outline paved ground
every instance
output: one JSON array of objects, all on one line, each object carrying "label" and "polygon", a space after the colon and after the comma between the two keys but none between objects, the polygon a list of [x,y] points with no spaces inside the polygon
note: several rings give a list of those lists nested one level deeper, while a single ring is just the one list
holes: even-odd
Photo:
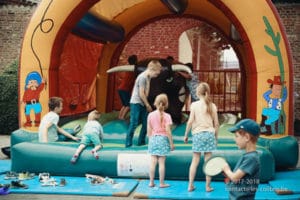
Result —
[{"label": "paved ground", "polygon": [[[88,196],[68,195],[46,195],[34,194],[30,195],[18,194],[11,194],[3,196],[1,196],[1,200],[46,200],[44,199],[51,200],[58,200],[56,199],[65,200],[83,200],[81,199],[90,200],[98,200],[102,199],[117,200],[125,199],[127,200],[134,199],[133,197],[133,193],[128,197],[110,197],[92,196]],[[0,135],[0,148],[8,146],[10,146],[10,136],[6,135]],[[0,152],[0,159],[8,159],[5,155]],[[300,168],[300,149],[299,151],[299,158],[297,166],[297,168]],[[300,137],[297,137],[298,142],[300,147]]]}]

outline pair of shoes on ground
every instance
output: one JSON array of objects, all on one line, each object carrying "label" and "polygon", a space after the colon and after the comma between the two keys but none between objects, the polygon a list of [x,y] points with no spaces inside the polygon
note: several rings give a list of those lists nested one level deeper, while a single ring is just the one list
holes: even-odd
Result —
[{"label": "pair of shoes on ground", "polygon": [[64,187],[66,184],[66,180],[65,178],[61,178],[59,184],[57,183],[56,179],[52,178],[49,178],[51,179],[45,181],[40,185],[43,186],[59,186]]},{"label": "pair of shoes on ground", "polygon": [[17,175],[19,174],[13,171],[10,171],[6,173],[4,179],[6,180],[13,179],[17,179],[19,175]]},{"label": "pair of shoes on ground", "polygon": [[58,186],[56,185],[62,186],[62,187],[66,185],[66,180],[65,178],[61,178],[60,181],[60,183],[58,184],[55,179],[51,177],[49,173],[40,173],[39,176],[39,182],[40,182],[42,186]]},{"label": "pair of shoes on ground", "polygon": [[20,174],[19,172],[18,179],[21,180],[27,180],[32,179],[36,176],[35,175],[34,173],[25,172],[21,172]]},{"label": "pair of shoes on ground", "polygon": [[103,178],[104,177],[100,178],[92,178],[90,182],[92,185],[99,184],[109,183],[110,184],[115,184],[115,181],[111,178],[107,177]]},{"label": "pair of shoes on ground", "polygon": [[115,182],[112,178],[106,177],[105,178],[101,176],[97,175],[89,174],[84,175],[89,179],[91,184],[93,185],[98,184],[105,184],[103,183],[115,184]]},{"label": "pair of shoes on ground", "polygon": [[12,188],[19,189],[28,189],[28,185],[25,184],[18,180],[16,181],[11,181],[10,187]]},{"label": "pair of shoes on ground", "polygon": [[44,182],[49,179],[50,179],[50,174],[45,172],[43,173],[39,173],[39,182]]},{"label": "pair of shoes on ground", "polygon": [[[77,161],[79,157],[79,155],[76,155],[74,154],[71,159],[70,162],[73,164],[75,164]],[[95,158],[96,159],[98,160],[99,159],[99,155],[97,151],[92,150],[91,152]]]},{"label": "pair of shoes on ground", "polygon": [[51,179],[44,180],[41,184],[41,186],[57,186],[58,184],[54,178],[49,178]]},{"label": "pair of shoes on ground", "polygon": [[40,173],[39,176],[39,182],[40,182],[42,186],[54,186],[58,185],[55,179],[51,177],[49,173]]},{"label": "pair of shoes on ground", "polygon": [[4,179],[6,180],[13,179],[26,180],[33,179],[35,175],[34,173],[24,172],[18,173],[11,171],[10,171],[6,173]]}]

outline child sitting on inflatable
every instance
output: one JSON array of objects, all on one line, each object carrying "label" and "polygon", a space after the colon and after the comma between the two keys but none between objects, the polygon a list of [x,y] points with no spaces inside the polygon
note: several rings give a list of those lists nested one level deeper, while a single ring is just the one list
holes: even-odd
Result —
[{"label": "child sitting on inflatable", "polygon": [[59,119],[59,115],[61,112],[63,108],[63,99],[59,97],[52,97],[49,99],[48,106],[50,111],[43,117],[39,126],[39,132],[38,139],[39,137],[39,142],[43,142],[47,143],[50,142],[63,141],[67,139],[71,139],[76,141],[80,139],[74,136],[74,135],[80,131],[80,126],[78,125],[73,129],[64,129],[58,126]]},{"label": "child sitting on inflatable", "polygon": [[101,125],[97,120],[100,116],[100,113],[96,110],[94,110],[89,113],[87,122],[83,128],[83,133],[80,146],[77,149],[75,153],[71,159],[71,163],[75,164],[80,154],[86,146],[92,143],[94,147],[91,152],[96,159],[100,159],[97,151],[101,149],[102,148],[102,144],[101,142],[103,138],[103,129]]}]

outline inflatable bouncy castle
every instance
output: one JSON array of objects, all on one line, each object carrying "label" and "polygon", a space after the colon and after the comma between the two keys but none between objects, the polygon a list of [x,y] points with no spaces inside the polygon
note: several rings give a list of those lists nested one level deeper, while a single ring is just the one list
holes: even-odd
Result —
[{"label": "inflatable bouncy castle", "polygon": [[[111,87],[113,79],[109,70],[117,65],[120,54],[135,31],[154,20],[172,16],[201,19],[211,24],[223,33],[230,41],[243,67],[242,72],[243,94],[244,96],[242,118],[250,118],[261,124],[261,136],[258,143],[258,149],[262,165],[261,181],[272,180],[276,169],[295,167],[298,161],[298,145],[293,136],[293,69],[290,49],[284,29],[277,12],[271,0],[261,1],[244,1],[239,3],[231,0],[127,0],[68,0],[62,1],[43,0],[38,6],[27,27],[22,45],[19,72],[19,121],[20,129],[15,131],[11,136],[12,154],[12,170],[17,171],[49,172],[58,175],[70,175],[83,176],[86,172],[111,176],[146,176],[145,163],[140,162],[140,156],[147,160],[146,146],[124,149],[124,140],[128,125],[125,121],[117,120],[109,103],[113,100]],[[63,97],[64,107],[61,117],[72,121],[63,126],[67,128],[79,123],[84,126],[86,113],[95,108],[103,114],[100,120],[104,128],[104,147],[99,160],[91,159],[89,154],[84,151],[77,165],[70,165],[69,161],[78,145],[73,142],[37,143],[37,130],[41,119],[48,111],[48,99],[53,96]],[[191,158],[191,145],[182,143],[185,125],[179,122],[173,129],[176,149],[167,161],[166,167],[171,169],[176,164],[176,170],[168,170],[166,178],[179,179],[187,178],[189,165]],[[243,151],[237,149],[232,136],[227,130],[232,124],[221,124],[222,133],[218,143],[218,151],[214,154],[224,156],[233,167]],[[203,178],[204,174],[199,171],[198,178]],[[175,90],[172,86],[169,90]],[[179,94],[178,89],[176,99]]]}]

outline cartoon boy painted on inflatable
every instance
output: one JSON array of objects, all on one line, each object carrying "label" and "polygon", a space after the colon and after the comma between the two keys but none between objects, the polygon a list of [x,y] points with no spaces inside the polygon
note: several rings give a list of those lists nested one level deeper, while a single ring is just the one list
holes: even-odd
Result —
[{"label": "cartoon boy painted on inflatable", "polygon": [[270,79],[266,80],[270,85],[271,90],[266,91],[263,95],[264,99],[268,102],[268,107],[263,109],[262,111],[262,115],[267,118],[264,122],[265,125],[270,125],[278,120],[280,116],[283,105],[283,104],[287,98],[287,91],[286,87],[283,86],[285,82],[285,81],[282,82],[280,76],[274,76],[274,80]]},{"label": "cartoon boy painted on inflatable", "polygon": [[30,118],[30,113],[33,109],[35,116],[34,126],[38,127],[40,123],[41,115],[42,108],[40,103],[39,102],[39,97],[41,92],[44,88],[45,84],[45,80],[41,78],[40,74],[39,73],[34,71],[35,72],[30,72],[27,76],[25,82],[25,90],[23,95],[22,102],[25,106],[25,111],[26,121],[24,124],[25,127],[30,127],[32,126],[32,122]]}]

